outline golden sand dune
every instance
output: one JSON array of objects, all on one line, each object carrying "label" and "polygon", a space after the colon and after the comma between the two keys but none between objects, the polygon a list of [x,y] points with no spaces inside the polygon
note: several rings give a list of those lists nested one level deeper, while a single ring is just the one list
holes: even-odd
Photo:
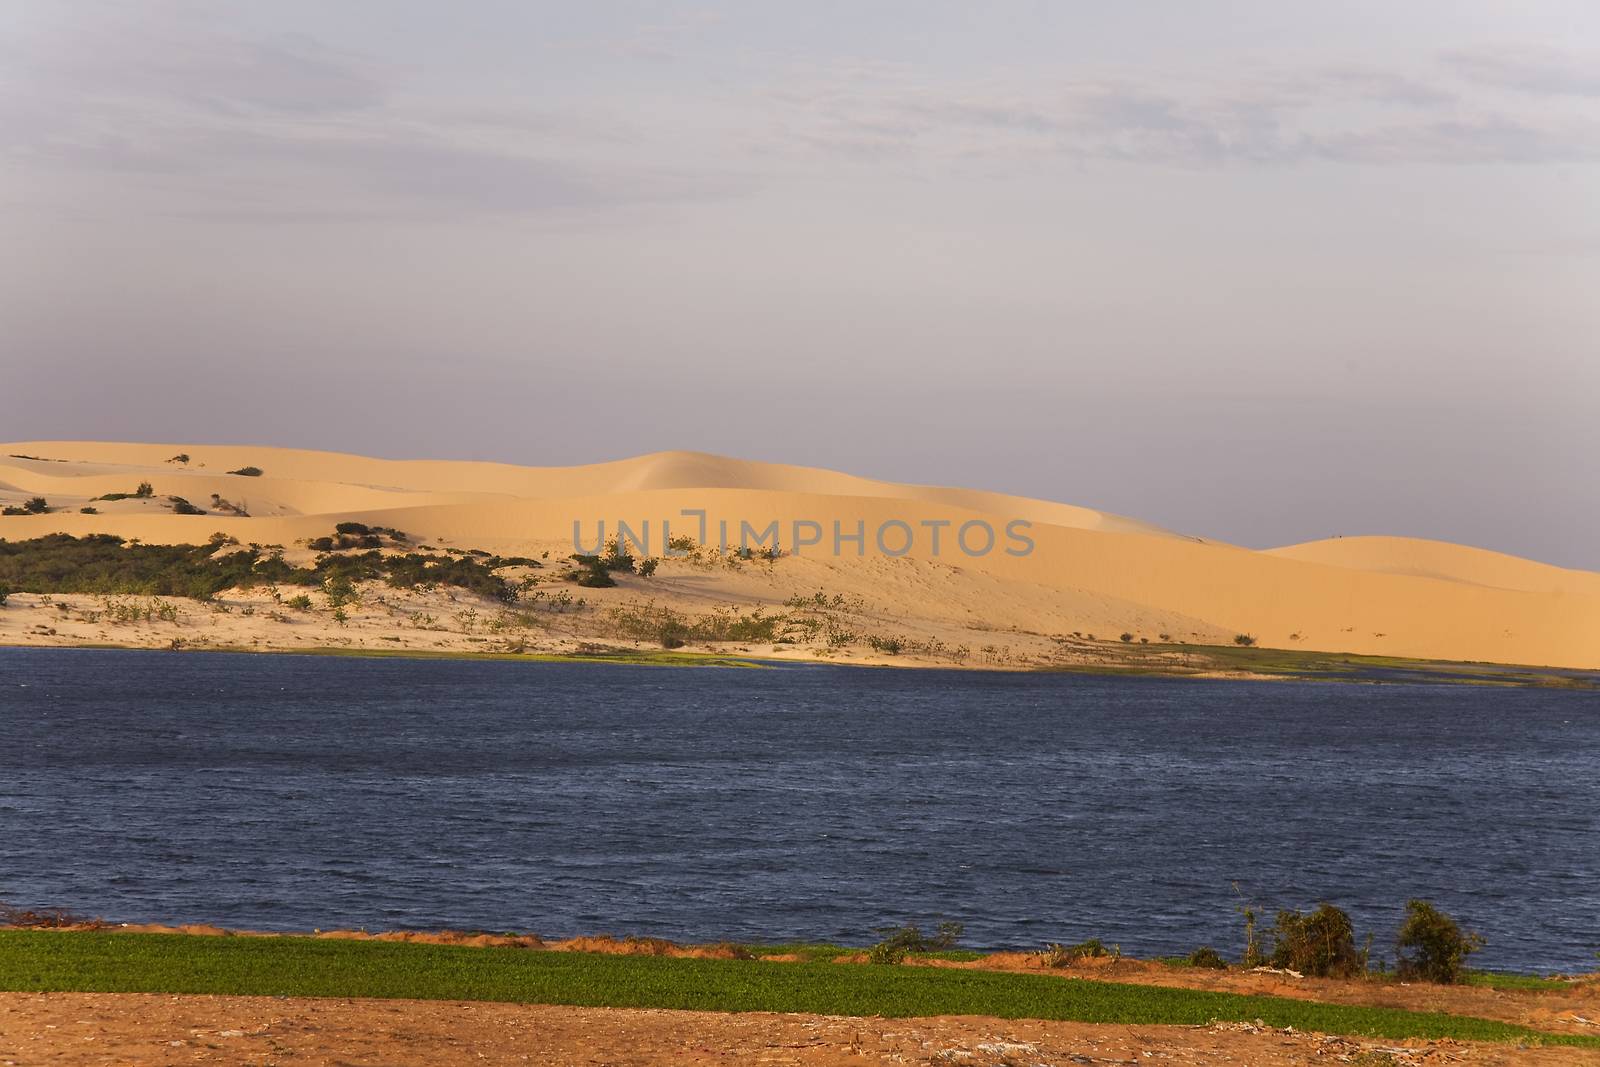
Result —
[{"label": "golden sand dune", "polygon": [[[247,446],[24,441],[0,446],[0,501],[11,505],[42,494],[54,509],[49,514],[0,517],[0,537],[15,540],[53,532],[106,532],[154,543],[200,543],[217,530],[249,543],[291,547],[347,519],[400,528],[417,543],[562,558],[573,551],[575,522],[585,548],[593,548],[602,521],[610,537],[620,521],[649,542],[645,554],[661,555],[665,522],[676,536],[686,534],[709,543],[739,543],[740,529],[775,534],[786,554],[768,567],[709,567],[667,559],[656,578],[591,594],[600,601],[645,597],[685,608],[769,604],[820,590],[864,604],[862,625],[970,648],[1038,648],[1129,634],[1134,642],[1224,644],[1245,633],[1267,647],[1569,667],[1600,668],[1600,576],[1451,544],[1394,537],[1348,538],[1260,551],[1193,538],[1092,509],[979,491],[886,483],[830,471],[675,451],[579,467],[529,467],[477,462],[385,460],[333,453]],[[89,503],[94,496],[132,492],[141,481],[152,483],[153,497]],[[184,497],[210,514],[190,517],[171,511],[169,496]],[[218,501],[242,507],[249,517],[229,513]],[[259,478],[227,473],[259,467]]]}]

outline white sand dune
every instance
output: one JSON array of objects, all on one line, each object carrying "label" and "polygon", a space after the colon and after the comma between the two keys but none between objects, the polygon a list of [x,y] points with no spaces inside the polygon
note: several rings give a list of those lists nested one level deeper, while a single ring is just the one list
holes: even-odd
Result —
[{"label": "white sand dune", "polygon": [[[645,596],[680,605],[771,603],[818,590],[860,598],[879,625],[949,642],[1038,648],[1074,634],[1216,644],[1247,632],[1269,647],[1569,667],[1600,668],[1600,574],[1563,569],[1475,548],[1396,537],[1347,538],[1259,551],[1206,541],[1090,509],[981,491],[885,483],[831,471],[675,451],[580,467],[528,467],[478,462],[385,460],[325,452],[246,446],[21,441],[0,446],[0,500],[10,505],[40,494],[56,509],[47,515],[0,517],[0,537],[14,540],[52,532],[107,532],[154,543],[200,543],[217,530],[251,543],[287,545],[327,533],[344,518],[397,527],[421,542],[559,558],[572,551],[573,523],[592,541],[599,521],[651,530],[651,554],[660,554],[663,518],[677,534],[699,532],[685,509],[705,510],[711,542],[725,520],[735,541],[741,520],[760,530],[776,520],[787,555],[767,568],[704,569],[668,560],[657,578],[595,593],[600,599]],[[985,522],[999,537],[994,551],[973,557],[953,544],[959,527]],[[140,480],[152,483],[154,498],[94,503],[100,515],[77,510],[107,492],[132,492]],[[1033,551],[1009,556],[1004,531],[1012,520],[1025,520]],[[815,522],[824,542],[792,555],[795,520]],[[833,524],[848,533],[862,523],[866,541],[832,554]],[[898,557],[879,550],[873,532],[888,530],[887,548],[897,552],[903,536],[897,522],[913,535],[910,550]],[[179,517],[166,501],[181,495],[212,514]],[[217,512],[212,494],[248,509],[248,519]],[[928,533],[941,522],[943,544],[935,554]],[[246,465],[263,469],[261,478],[227,474]]]}]

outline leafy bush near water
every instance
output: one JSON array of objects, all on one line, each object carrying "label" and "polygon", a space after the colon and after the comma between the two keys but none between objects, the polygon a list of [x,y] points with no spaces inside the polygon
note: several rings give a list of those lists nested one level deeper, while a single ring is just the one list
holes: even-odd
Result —
[{"label": "leafy bush near water", "polygon": [[1398,972],[1401,978],[1419,978],[1427,981],[1447,984],[1459,981],[1463,975],[1467,956],[1483,947],[1483,938],[1475,933],[1464,933],[1454,920],[1425,901],[1412,898],[1407,904],[1407,913],[1396,939]]}]

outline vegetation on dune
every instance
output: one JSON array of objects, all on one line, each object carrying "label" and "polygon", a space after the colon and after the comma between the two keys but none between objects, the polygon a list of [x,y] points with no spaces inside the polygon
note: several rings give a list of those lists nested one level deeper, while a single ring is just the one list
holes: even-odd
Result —
[{"label": "vegetation on dune", "polygon": [[181,496],[172,495],[167,498],[175,514],[184,515],[206,515],[206,511],[194,505]]},{"label": "vegetation on dune", "polygon": [[249,477],[259,477],[263,475],[263,471],[259,468],[254,466],[246,466],[235,470],[228,471],[227,474]]},{"label": "vegetation on dune", "polygon": [[149,481],[141,481],[132,493],[116,492],[104,494],[93,499],[101,501],[116,501],[130,499],[144,499],[153,497],[154,493],[153,487]]},{"label": "vegetation on dune", "polygon": [[611,611],[610,620],[617,635],[637,640],[653,641],[668,649],[680,648],[689,643],[734,642],[774,642],[787,618],[783,615],[768,615],[761,604],[748,612],[733,608],[718,608],[708,615],[690,616],[650,601],[642,604],[629,604]]},{"label": "vegetation on dune", "polygon": [[1037,975],[916,967],[860,967],[821,963],[774,964],[742,959],[698,959],[648,955],[629,956],[299,938],[254,938],[34,930],[0,931],[0,987],[25,991],[82,991],[448,999],[694,1010],[802,1012],[850,1016],[906,1017],[962,1014],[1107,1023],[1204,1025],[1210,1022],[1261,1020],[1270,1026],[1395,1039],[1416,1037],[1508,1041],[1600,1048],[1600,1038],[1540,1033],[1524,1027],[1473,1017]]},{"label": "vegetation on dune", "polygon": [[218,539],[204,545],[151,545],[128,542],[110,533],[87,536],[52,534],[24,541],[0,541],[0,580],[18,592],[155,595],[208,599],[225,589],[277,585],[324,587],[331,581],[383,580],[393,587],[450,586],[505,602],[516,600],[517,588],[494,571],[505,563],[497,558],[445,558],[416,554],[386,555],[376,550],[350,555],[326,554],[309,567],[294,567],[283,560],[281,551],[265,551],[256,545],[241,549]]},{"label": "vegetation on dune", "polygon": [[0,514],[11,516],[42,514],[47,513],[51,510],[45,497],[36,496],[29,499],[19,506],[6,506],[0,510]]}]

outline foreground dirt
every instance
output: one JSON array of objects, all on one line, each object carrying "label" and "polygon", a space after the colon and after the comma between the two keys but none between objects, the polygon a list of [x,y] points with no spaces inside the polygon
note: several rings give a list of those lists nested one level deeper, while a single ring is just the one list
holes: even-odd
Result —
[{"label": "foreground dirt", "polygon": [[1084,1064],[1421,1065],[1462,1063],[1485,1065],[1600,1064],[1600,1052],[1435,1041],[1391,1044],[1284,1031],[1246,1024],[1220,1024],[1209,1027],[1113,1026],[958,1017],[899,1020],[421,1001],[115,994],[0,993],[0,1066],[43,1065],[291,1064],[302,1065],[423,1065],[454,1064],[641,1065],[751,1064],[776,1065],[955,1064],[983,1067]]}]

